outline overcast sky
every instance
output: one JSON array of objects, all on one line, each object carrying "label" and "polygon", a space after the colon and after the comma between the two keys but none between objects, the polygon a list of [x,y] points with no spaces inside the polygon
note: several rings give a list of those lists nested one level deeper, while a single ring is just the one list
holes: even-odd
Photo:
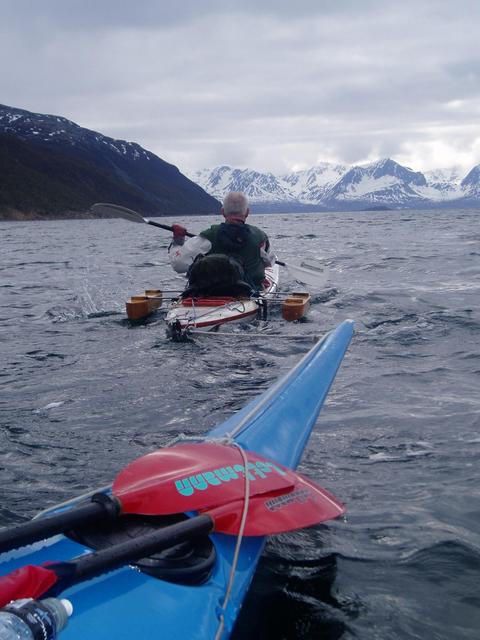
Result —
[{"label": "overcast sky", "polygon": [[312,166],[319,162],[362,163],[388,156],[418,171],[461,164],[466,171],[480,162],[480,0],[263,0],[136,0],[0,0],[0,103],[43,113],[58,114],[111,137],[135,141],[185,171],[225,164],[277,173]]}]

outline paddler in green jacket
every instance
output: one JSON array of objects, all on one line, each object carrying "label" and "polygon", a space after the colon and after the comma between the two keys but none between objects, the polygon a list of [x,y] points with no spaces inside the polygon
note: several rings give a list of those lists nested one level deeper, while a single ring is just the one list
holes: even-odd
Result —
[{"label": "paddler in green jacket", "polygon": [[169,250],[170,261],[174,270],[179,273],[188,273],[190,285],[197,282],[199,278],[206,277],[217,286],[224,279],[223,285],[228,287],[230,266],[238,267],[238,279],[244,281],[254,290],[260,289],[265,276],[265,267],[274,265],[276,257],[271,250],[268,237],[260,228],[245,223],[249,213],[248,200],[242,192],[230,192],[224,199],[221,215],[225,218],[225,222],[213,225],[196,236],[185,241],[186,230],[183,226],[176,224],[172,225],[174,235]]}]

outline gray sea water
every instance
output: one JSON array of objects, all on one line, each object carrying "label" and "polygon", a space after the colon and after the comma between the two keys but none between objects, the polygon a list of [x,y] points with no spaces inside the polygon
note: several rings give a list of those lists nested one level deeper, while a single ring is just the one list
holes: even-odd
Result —
[{"label": "gray sea water", "polygon": [[[313,345],[313,340],[348,317],[356,321],[356,334],[304,456],[300,470],[328,488],[348,506],[348,519],[270,539],[234,637],[264,639],[459,640],[480,638],[480,384],[480,211],[375,212],[256,216],[256,223],[267,231],[281,260],[297,264],[304,257],[320,260],[331,272],[327,285],[311,292],[314,300],[307,323],[287,324],[276,314],[262,330],[180,344],[167,341],[161,313],[144,325],[132,326],[124,318],[124,299],[149,287],[175,292],[184,282],[169,269],[166,252],[170,234],[119,220],[0,223],[0,386],[0,525],[16,523],[55,503],[110,482],[124,464],[179,435],[202,433],[234,412],[290,368]],[[194,233],[213,222],[209,217],[181,220]],[[282,273],[281,290],[300,289],[288,271]]]}]

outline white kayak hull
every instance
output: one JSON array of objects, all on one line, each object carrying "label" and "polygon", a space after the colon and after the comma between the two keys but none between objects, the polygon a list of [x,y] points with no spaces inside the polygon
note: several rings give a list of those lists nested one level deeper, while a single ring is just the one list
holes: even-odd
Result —
[{"label": "white kayak hull", "polygon": [[230,326],[235,323],[241,323],[250,322],[261,316],[266,302],[275,297],[278,288],[279,272],[278,264],[265,270],[266,286],[256,297],[238,297],[210,296],[180,299],[173,302],[166,315],[167,333],[174,335],[187,332],[204,331],[217,331],[226,325]]}]

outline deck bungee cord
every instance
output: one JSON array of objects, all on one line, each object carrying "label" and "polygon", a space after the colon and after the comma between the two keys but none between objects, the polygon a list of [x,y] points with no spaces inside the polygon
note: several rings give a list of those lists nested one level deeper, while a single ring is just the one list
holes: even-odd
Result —
[{"label": "deck bungee cord", "polygon": [[[242,513],[240,525],[235,546],[234,554],[232,559],[232,563],[224,599],[219,614],[219,623],[217,631],[215,635],[215,640],[220,640],[225,626],[225,613],[231,596],[237,568],[240,551],[243,539],[250,501],[250,479],[248,474],[245,474],[245,482],[244,505]],[[233,442],[232,445],[238,449],[245,467],[247,469],[247,458],[243,449],[238,443]]]},{"label": "deck bungee cord", "polygon": [[197,307],[194,298],[192,298],[192,305],[191,303],[192,314],[193,314],[190,320],[188,320],[185,328],[188,329],[194,325],[201,321],[209,318],[215,313],[220,312],[223,310],[231,310],[236,311],[239,313],[244,313],[246,309],[245,303],[241,300],[237,300],[232,302],[225,303],[224,305],[217,307],[213,310],[203,312],[198,312],[197,310],[203,307]]}]

